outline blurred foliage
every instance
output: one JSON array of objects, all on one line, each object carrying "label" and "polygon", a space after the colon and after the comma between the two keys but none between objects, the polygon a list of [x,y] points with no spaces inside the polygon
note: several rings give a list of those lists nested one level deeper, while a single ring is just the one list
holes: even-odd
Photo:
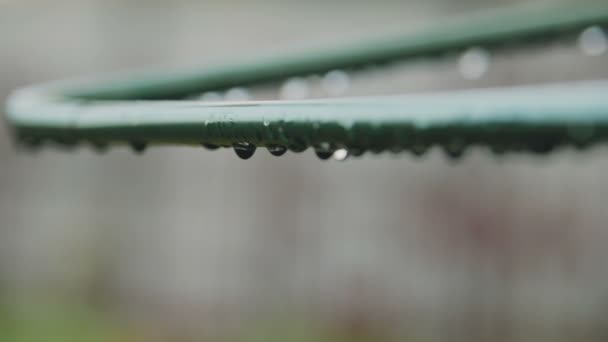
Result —
[{"label": "blurred foliage", "polygon": [[0,341],[13,342],[30,342],[34,341],[55,342],[77,342],[140,341],[134,337],[130,337],[128,331],[123,331],[107,317],[84,306],[78,305],[70,305],[65,303],[57,304],[42,304],[38,303],[34,305],[16,307],[5,305],[0,308]]}]

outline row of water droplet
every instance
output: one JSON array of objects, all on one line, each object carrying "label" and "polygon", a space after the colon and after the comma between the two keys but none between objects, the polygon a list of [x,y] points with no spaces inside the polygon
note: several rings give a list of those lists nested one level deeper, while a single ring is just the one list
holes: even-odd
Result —
[{"label": "row of water droplet", "polygon": [[[423,156],[435,145],[440,146],[447,157],[453,160],[457,160],[464,156],[467,149],[473,146],[466,143],[461,139],[455,138],[447,143],[441,144],[416,143],[408,148],[395,147],[387,150],[396,153],[407,150],[414,156],[419,157]],[[550,142],[539,140],[540,141],[526,143],[516,142],[509,144],[490,144],[487,146],[492,153],[499,155],[509,152],[529,152],[535,154],[546,154],[561,146],[565,146],[565,142]],[[351,148],[344,147],[336,148],[327,142],[313,145],[315,155],[321,160],[327,160],[332,159],[338,161],[343,161],[351,157],[360,157],[365,153],[365,149],[353,147]],[[245,142],[240,142],[232,145],[232,147],[238,157],[244,160],[251,158],[257,150],[257,146],[251,143]],[[280,145],[270,145],[265,147],[271,155],[278,157],[284,155],[290,148]],[[583,139],[569,141],[569,144],[578,149],[585,148],[591,146],[593,141],[590,136]],[[140,154],[145,150],[145,144],[133,142],[130,145],[134,152]],[[202,146],[210,150],[215,150],[221,148],[218,145],[203,143]],[[384,151],[378,150],[369,150],[373,153],[379,153]],[[291,150],[294,152],[301,152],[307,148],[297,150]]]},{"label": "row of water droplet", "polygon": [[[346,160],[349,155],[348,150],[344,148],[332,149],[329,144],[320,144],[313,149],[320,160],[326,160],[332,158],[335,160],[341,161]],[[258,148],[253,144],[245,142],[241,142],[233,144],[233,149],[238,157],[245,160],[251,158]],[[288,149],[286,146],[278,145],[270,145],[266,147],[270,154],[278,157],[284,155]],[[204,143],[203,146],[208,149],[214,150],[220,147],[218,146]]]},{"label": "row of water droplet", "polygon": [[[292,77],[283,82],[278,92],[279,99],[284,100],[302,100],[312,97],[313,85],[314,81],[319,77],[311,76],[309,77]],[[332,70],[320,78],[319,86],[324,97],[335,97],[344,96],[348,91],[351,85],[351,79],[348,73],[342,70]],[[197,99],[207,102],[213,102],[230,101],[237,102],[253,100],[254,96],[250,90],[244,87],[234,87],[224,91],[209,91],[202,94]]]},{"label": "row of water droplet", "polygon": [[[479,80],[489,71],[491,64],[491,53],[485,48],[478,46],[473,46],[462,52],[457,60],[458,69],[461,76],[467,80]],[[608,52],[608,37],[605,29],[600,26],[594,25],[585,29],[578,35],[576,43],[580,51],[586,56],[599,56]],[[278,98],[282,100],[301,100],[313,97],[314,84],[318,77],[314,76],[299,76],[289,78],[282,83],[278,91]],[[345,96],[351,87],[352,80],[348,72],[341,70],[332,70],[321,77],[319,84],[321,90],[320,97],[334,97]],[[206,102],[235,101],[245,101],[252,100],[254,96],[251,91],[244,87],[234,87],[223,92],[219,91],[210,91],[204,93],[197,98]]]},{"label": "row of water droplet", "polygon": [[[357,157],[361,156],[365,151],[359,148],[334,148],[328,143],[322,143],[314,146],[314,154],[321,160],[327,160],[332,159],[338,161],[343,161],[352,156]],[[258,148],[255,145],[244,142],[233,144],[233,149],[238,157],[245,160],[251,158]],[[457,143],[447,144],[443,147],[446,155],[451,158],[456,159],[460,158],[464,154],[465,146]],[[275,156],[282,156],[287,152],[288,148],[280,145],[266,146],[269,153]],[[430,146],[422,144],[411,146],[410,151],[415,156],[423,156]],[[212,150],[219,149],[218,145],[202,144],[206,148]],[[393,152],[399,152],[402,150],[394,150]]]},{"label": "row of water droplet", "polygon": [[[529,152],[537,154],[546,154],[561,146],[569,145],[579,149],[586,148],[601,141],[603,134],[598,130],[605,130],[590,123],[588,124],[579,124],[566,127],[557,135],[544,137],[534,135],[528,138],[520,139],[507,139],[492,141],[479,141],[475,142],[465,140],[463,135],[453,131],[453,136],[442,142],[425,142],[421,140],[404,145],[396,142],[386,145],[369,144],[363,141],[356,145],[339,145],[327,142],[317,142],[310,145],[304,143],[288,145],[275,144],[265,145],[268,152],[274,156],[282,156],[289,150],[297,153],[305,151],[309,146],[313,147],[314,152],[319,159],[324,160],[333,159],[339,161],[345,160],[351,156],[358,157],[368,151],[375,154],[387,151],[394,153],[408,151],[415,156],[422,156],[434,146],[441,146],[446,156],[452,159],[458,159],[463,156],[468,148],[474,146],[486,146],[495,154],[503,154],[509,152]],[[252,157],[258,148],[254,143],[243,141],[233,143],[232,147],[239,158],[248,159]],[[36,149],[42,145],[44,140],[23,136],[17,141],[31,149]],[[148,142],[135,140],[127,142],[135,154],[141,154],[146,150]],[[74,148],[79,142],[75,140],[57,139],[46,140],[66,148]],[[103,142],[95,141],[89,141],[92,148],[101,154],[107,150],[108,144]],[[227,146],[204,142],[202,146],[209,150],[214,150]],[[496,128],[479,127],[476,129],[495,132]]]}]

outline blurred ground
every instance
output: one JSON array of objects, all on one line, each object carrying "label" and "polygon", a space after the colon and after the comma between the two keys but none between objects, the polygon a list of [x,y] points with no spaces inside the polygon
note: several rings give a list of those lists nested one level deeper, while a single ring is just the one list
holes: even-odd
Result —
[{"label": "blurred ground", "polygon": [[[548,157],[520,156],[495,157],[480,148],[455,165],[435,150],[421,160],[405,155],[381,155],[343,162],[319,162],[311,151],[275,158],[260,150],[250,161],[241,161],[230,151],[211,152],[190,148],[156,148],[139,157],[122,148],[100,156],[85,148],[69,152],[50,149],[31,154],[16,151],[4,126],[0,132],[0,341],[163,341],[226,338],[256,341],[281,340],[464,340],[468,341],[605,340],[608,299],[605,196],[608,192],[604,171],[608,167],[607,148],[601,147],[582,153],[562,150]],[[32,83],[84,74],[158,65],[183,66],[252,58],[307,47],[349,41],[381,33],[416,29],[451,16],[516,2],[444,1],[200,1],[68,1],[0,0],[0,98],[7,97],[11,89]],[[574,42],[566,41],[523,51],[507,51],[492,57],[488,71],[478,80],[464,80],[456,60],[391,65],[370,75],[352,75],[353,95],[385,91],[396,92],[505,85],[608,77],[608,56],[584,56]]]}]

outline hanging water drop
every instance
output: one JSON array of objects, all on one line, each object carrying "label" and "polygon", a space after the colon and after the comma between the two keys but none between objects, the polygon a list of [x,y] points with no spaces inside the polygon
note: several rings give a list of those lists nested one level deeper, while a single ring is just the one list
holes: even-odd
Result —
[{"label": "hanging water drop", "polygon": [[536,154],[546,154],[550,152],[556,147],[555,143],[549,140],[548,140],[538,139],[540,140],[530,142],[528,146],[528,151],[529,151]]},{"label": "hanging water drop", "polygon": [[456,159],[461,158],[464,153],[466,145],[465,144],[463,140],[458,138],[456,138],[443,145],[443,149],[446,155],[451,158]]},{"label": "hanging water drop", "polygon": [[598,56],[604,54],[608,49],[608,39],[605,32],[601,27],[597,26],[591,26],[586,29],[579,35],[578,39],[578,43],[579,47],[584,54],[590,56]]},{"label": "hanging water drop", "polygon": [[91,145],[95,151],[95,152],[100,153],[105,153],[107,150],[108,146],[106,143],[100,142],[91,142]]},{"label": "hanging water drop", "polygon": [[310,88],[307,80],[303,78],[299,77],[293,77],[284,82],[284,83],[281,87],[279,96],[283,100],[300,100],[308,98],[310,94]]},{"label": "hanging water drop", "polygon": [[236,87],[228,90],[225,95],[225,99],[229,101],[245,101],[250,100],[251,97],[249,91],[245,88],[240,87]]},{"label": "hanging water drop", "polygon": [[321,85],[324,91],[330,96],[342,96],[347,92],[350,87],[350,79],[349,75],[345,71],[339,70],[334,70],[327,73],[323,78],[321,82]]},{"label": "hanging water drop", "polygon": [[567,130],[568,136],[574,141],[574,145],[580,148],[584,147],[592,141],[595,134],[595,127],[590,123],[586,124],[581,124],[569,126]]},{"label": "hanging water drop", "polygon": [[410,149],[411,153],[415,156],[421,156],[425,154],[428,148],[427,144],[421,143],[420,142],[413,145],[412,145]]},{"label": "hanging water drop", "polygon": [[219,102],[223,101],[223,97],[221,93],[213,91],[209,91],[211,92],[207,92],[203,93],[200,97],[200,101],[201,100],[205,102]]},{"label": "hanging water drop", "polygon": [[349,155],[351,155],[355,157],[357,157],[361,156],[365,153],[365,149],[357,147],[352,147],[348,149]]},{"label": "hanging water drop", "polygon": [[333,159],[339,161],[343,161],[347,159],[349,155],[349,151],[347,149],[341,148],[343,149],[337,149],[333,154]]},{"label": "hanging water drop", "polygon": [[69,150],[74,148],[76,146],[77,142],[77,141],[71,138],[55,138],[54,141],[59,147],[65,149]]},{"label": "hanging water drop", "polygon": [[318,158],[322,160],[326,160],[332,157],[334,153],[334,151],[328,143],[322,143],[314,148],[316,154]]},{"label": "hanging water drop", "polygon": [[475,80],[480,78],[486,73],[489,68],[490,62],[490,55],[488,51],[482,48],[478,47],[472,47],[463,52],[460,57],[458,63],[459,70],[463,78],[470,80]]},{"label": "hanging water drop", "polygon": [[489,147],[492,153],[493,153],[496,155],[503,155],[507,153],[508,149],[508,145],[503,142],[493,142]]},{"label": "hanging water drop", "polygon": [[245,160],[250,158],[251,157],[252,157],[256,150],[256,146],[252,144],[245,142],[240,142],[242,143],[237,143],[233,144],[233,146],[234,150],[238,157]]},{"label": "hanging water drop", "polygon": [[23,137],[20,141],[22,145],[23,146],[29,150],[32,151],[39,149],[42,146],[43,142],[42,140],[35,138],[27,138]]},{"label": "hanging water drop", "polygon": [[133,151],[138,154],[142,154],[145,150],[147,148],[147,144],[144,142],[137,141],[133,141],[129,143]]},{"label": "hanging water drop", "polygon": [[315,153],[319,159],[324,160],[328,160],[334,154],[330,151],[327,151],[315,149]]},{"label": "hanging water drop", "polygon": [[207,143],[201,143],[201,145],[205,148],[209,150],[215,150],[219,148],[220,146],[215,144]]},{"label": "hanging water drop", "polygon": [[279,145],[271,145],[267,147],[268,151],[274,156],[281,156],[286,153],[287,149],[285,146]]},{"label": "hanging water drop", "polygon": [[300,153],[305,151],[308,147],[308,146],[305,142],[301,141],[295,141],[288,145],[288,149],[293,152],[296,153]]}]

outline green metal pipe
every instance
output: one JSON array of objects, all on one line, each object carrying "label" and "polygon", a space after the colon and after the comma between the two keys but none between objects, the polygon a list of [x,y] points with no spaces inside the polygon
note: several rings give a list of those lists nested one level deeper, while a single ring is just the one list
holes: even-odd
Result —
[{"label": "green metal pipe", "polygon": [[249,157],[256,146],[264,146],[281,155],[286,146],[296,152],[313,145],[321,158],[338,148],[346,148],[353,153],[410,150],[417,154],[436,144],[442,145],[449,155],[459,156],[465,147],[475,144],[488,146],[496,151],[523,150],[543,153],[566,143],[583,147],[604,140],[608,134],[608,82],[599,81],[554,85],[446,92],[426,94],[322,100],[288,101],[251,101],[235,103],[205,103],[198,101],[174,101],[194,93],[284,79],[293,76],[357,67],[372,63],[432,56],[455,51],[472,46],[482,46],[489,49],[515,43],[534,42],[551,38],[557,35],[577,32],[590,25],[608,23],[608,2],[585,3],[494,13],[458,21],[407,35],[357,43],[347,47],[266,59],[212,69],[121,74],[97,79],[58,82],[19,90],[9,98],[7,109],[8,121],[19,140],[34,145],[48,140],[68,144],[87,141],[97,146],[118,143],[129,143],[137,150],[142,150],[147,143],[203,144],[209,147],[234,146],[240,157]]}]

